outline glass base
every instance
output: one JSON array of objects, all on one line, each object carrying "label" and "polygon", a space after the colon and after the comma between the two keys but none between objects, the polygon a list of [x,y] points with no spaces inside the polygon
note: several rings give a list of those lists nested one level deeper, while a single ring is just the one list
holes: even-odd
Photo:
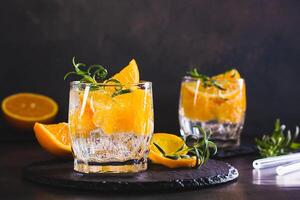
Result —
[{"label": "glass base", "polygon": [[108,163],[90,162],[85,162],[81,160],[75,159],[74,160],[74,170],[81,173],[134,173],[144,171],[147,169],[147,160],[143,159],[139,160],[134,160],[123,162],[112,162]]},{"label": "glass base", "polygon": [[[224,138],[224,139],[217,138],[211,137],[210,140],[214,142],[217,145],[218,149],[225,149],[223,150],[231,149],[235,149],[235,148],[240,146],[240,137],[238,136],[237,138],[231,139]],[[184,138],[185,140],[185,135],[183,134],[181,134]],[[180,132],[182,133],[183,131],[181,128]],[[200,137],[201,139],[201,136]]]},{"label": "glass base", "polygon": [[199,135],[199,132],[195,131],[193,127],[197,126],[201,127],[207,131],[211,131],[212,133],[210,140],[216,143],[217,147],[221,149],[228,149],[235,148],[239,146],[240,146],[240,135],[243,128],[243,120],[239,123],[230,123],[226,122],[222,123],[214,120],[206,122],[194,121],[187,118],[181,115],[179,117],[181,129],[180,128],[181,135],[185,140],[187,136],[191,135],[195,135],[201,138],[203,136]]}]

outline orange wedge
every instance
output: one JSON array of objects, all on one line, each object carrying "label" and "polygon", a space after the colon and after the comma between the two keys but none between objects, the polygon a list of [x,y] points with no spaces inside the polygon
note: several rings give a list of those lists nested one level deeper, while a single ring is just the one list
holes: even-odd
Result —
[{"label": "orange wedge", "polygon": [[57,113],[58,109],[57,103],[52,99],[46,96],[38,94],[28,93],[19,93],[6,97],[2,102],[2,109],[8,121],[14,126],[21,129],[31,129],[35,122],[51,123],[55,117]]},{"label": "orange wedge", "polygon": [[53,124],[47,125],[39,123],[35,123],[34,128],[35,135],[39,143],[45,150],[54,155],[59,156],[67,156],[71,155],[71,150],[69,138],[68,133],[69,129],[68,128],[68,124],[66,123]]},{"label": "orange wedge", "polygon": [[237,80],[241,78],[240,74],[236,69],[232,69],[222,74],[217,75],[212,77],[213,79],[218,80]]},{"label": "orange wedge", "polygon": [[[93,121],[95,125],[99,127],[107,134],[118,133],[123,132],[130,132],[138,134],[147,134],[151,131],[153,127],[152,123],[153,119],[152,102],[152,97],[150,93],[145,90],[137,89],[129,93],[120,95],[113,98],[102,95],[98,92],[98,96],[96,99],[96,94],[94,94],[93,110],[95,110],[93,114]],[[105,103],[105,105],[102,104]]]},{"label": "orange wedge", "polygon": [[189,167],[194,167],[196,164],[196,157],[186,158],[180,158],[176,160],[171,159],[164,156],[154,143],[161,147],[165,153],[166,154],[172,154],[176,152],[177,152],[177,155],[187,155],[187,150],[183,150],[177,151],[183,147],[181,146],[186,147],[184,140],[177,136],[173,134],[163,133],[155,133],[152,138],[150,147],[149,158],[152,162],[156,164],[160,164],[170,168]]},{"label": "orange wedge", "polygon": [[122,83],[123,84],[128,84],[139,83],[140,80],[138,67],[136,61],[133,59],[132,59],[129,64],[125,67],[118,73],[113,76],[112,79],[116,79]]}]

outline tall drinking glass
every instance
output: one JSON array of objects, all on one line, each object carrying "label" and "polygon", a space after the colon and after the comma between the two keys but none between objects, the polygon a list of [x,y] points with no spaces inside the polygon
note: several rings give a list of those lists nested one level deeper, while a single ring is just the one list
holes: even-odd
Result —
[{"label": "tall drinking glass", "polygon": [[184,77],[182,81],[179,108],[179,119],[181,131],[181,135],[185,138],[190,135],[196,135],[201,138],[200,133],[194,131],[193,126],[201,126],[207,131],[212,131],[211,139],[216,143],[219,148],[232,148],[240,145],[240,134],[242,130],[244,122],[246,107],[246,91],[244,79],[224,80],[218,80],[218,84],[225,87],[220,89],[213,86],[207,86],[199,79],[188,77]]},{"label": "tall drinking glass", "polygon": [[142,82],[135,84],[120,85],[118,84],[92,84],[76,82],[72,82],[70,91],[69,112],[69,133],[74,160],[74,170],[83,173],[106,173],[139,172],[147,169],[147,159],[150,141],[153,133],[153,111],[152,88],[151,82]]}]

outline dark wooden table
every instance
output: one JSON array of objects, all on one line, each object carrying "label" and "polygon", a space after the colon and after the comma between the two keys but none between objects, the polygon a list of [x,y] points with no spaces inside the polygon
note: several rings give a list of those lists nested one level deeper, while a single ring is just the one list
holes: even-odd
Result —
[{"label": "dark wooden table", "polygon": [[42,150],[39,145],[31,141],[16,142],[12,141],[2,141],[0,147],[0,199],[53,199],[57,200],[64,199],[124,199],[125,197],[129,199],[158,199],[169,200],[184,199],[188,200],[197,199],[205,199],[209,200],[220,199],[266,199],[270,200],[279,199],[291,199],[293,200],[300,199],[300,179],[290,176],[295,179],[286,179],[273,176],[260,176],[265,173],[253,171],[251,165],[256,156],[247,156],[231,158],[225,160],[236,167],[240,173],[238,181],[227,184],[196,191],[165,193],[154,193],[120,194],[116,193],[112,194],[106,194],[88,191],[70,190],[55,188],[34,184],[22,179],[22,167],[36,161],[51,159],[52,157]]}]

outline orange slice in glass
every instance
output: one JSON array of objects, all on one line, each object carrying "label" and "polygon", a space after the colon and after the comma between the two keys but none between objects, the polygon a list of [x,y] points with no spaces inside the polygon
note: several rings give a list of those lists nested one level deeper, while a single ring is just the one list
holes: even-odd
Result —
[{"label": "orange slice in glass", "polygon": [[68,124],[66,123],[53,124],[47,125],[39,123],[35,123],[34,128],[35,135],[40,145],[48,152],[54,155],[59,156],[67,156],[71,155],[71,150],[69,138],[68,133],[69,129],[68,128]]},{"label": "orange slice in glass", "polygon": [[152,123],[153,119],[152,113],[152,96],[148,91],[140,89],[136,89],[131,92],[126,94],[119,95],[113,98],[105,96],[104,94],[98,93],[96,92],[91,100],[93,99],[93,111],[94,109],[93,120],[94,124],[102,129],[106,134],[132,132],[130,133],[142,134],[146,134],[150,132],[153,127]]},{"label": "orange slice in glass", "polygon": [[[139,83],[139,72],[138,67],[134,59],[118,73],[113,76],[112,79],[116,79],[124,84],[123,88],[133,90],[129,93],[123,94],[111,97],[112,93],[116,91],[114,86],[106,86],[104,90],[100,90],[90,91],[86,103],[83,103],[83,98],[81,98],[81,105],[86,107],[82,108],[70,115],[71,132],[80,132],[81,135],[87,135],[92,130],[98,127],[102,129],[107,134],[129,132],[139,134],[149,133],[153,127],[152,97],[150,91],[141,89],[137,87],[131,87],[131,84]],[[113,82],[108,83],[113,85]]]},{"label": "orange slice in glass", "polygon": [[52,99],[46,96],[38,94],[28,93],[19,93],[6,97],[2,102],[2,109],[8,121],[14,126],[21,129],[31,129],[35,122],[51,123],[55,117],[58,111],[58,106],[56,102]]},{"label": "orange slice in glass", "polygon": [[240,122],[243,118],[246,107],[246,101],[245,84],[241,78],[240,80],[240,73],[236,70],[231,70],[227,72],[213,77],[211,78],[218,81],[218,83],[226,90],[221,90],[213,86],[209,87],[204,87],[199,79],[199,81],[186,82],[182,83],[181,95],[182,103],[185,115],[189,118],[193,120],[208,121],[213,120],[217,120],[223,122],[229,122],[236,123]]},{"label": "orange slice in glass", "polygon": [[129,64],[125,67],[118,73],[113,76],[112,79],[116,79],[122,83],[123,84],[128,84],[139,83],[140,80],[138,67],[136,61],[133,59],[132,59]]},{"label": "orange slice in glass", "polygon": [[240,74],[236,69],[232,69],[222,74],[221,74],[211,77],[215,80],[237,80],[241,78]]},{"label": "orange slice in glass", "polygon": [[180,158],[176,160],[165,157],[157,147],[154,143],[158,145],[158,146],[162,148],[166,155],[175,153],[177,151],[176,155],[186,155],[187,151],[186,150],[182,150],[178,151],[180,148],[181,150],[183,145],[184,149],[186,147],[185,143],[182,138],[179,137],[173,134],[163,133],[155,133],[152,138],[150,148],[149,158],[152,162],[156,164],[160,164],[170,168],[189,167],[194,167],[196,164],[196,157],[186,158]]}]

